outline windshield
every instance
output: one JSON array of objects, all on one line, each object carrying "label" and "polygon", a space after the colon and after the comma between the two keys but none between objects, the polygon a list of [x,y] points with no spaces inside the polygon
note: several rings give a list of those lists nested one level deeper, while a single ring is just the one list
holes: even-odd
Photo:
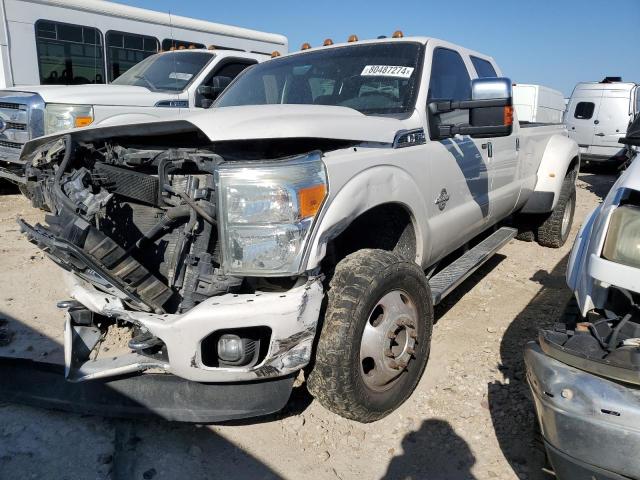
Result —
[{"label": "windshield", "polygon": [[413,109],[419,83],[421,51],[421,44],[404,42],[365,44],[319,50],[268,61],[248,69],[223,93],[214,106],[219,107],[248,105],[281,104],[327,105],[349,107],[366,114],[391,114],[404,113]]},{"label": "windshield", "polygon": [[111,83],[118,85],[144,86],[152,90],[171,91],[177,92],[185,89],[194,77],[195,78],[213,57],[210,53],[193,51],[195,52],[171,52],[154,55],[147,58],[134,66]]}]

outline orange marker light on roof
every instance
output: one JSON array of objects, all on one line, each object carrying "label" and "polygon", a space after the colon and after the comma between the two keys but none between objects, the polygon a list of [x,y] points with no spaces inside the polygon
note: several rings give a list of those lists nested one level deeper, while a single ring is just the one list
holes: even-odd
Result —
[{"label": "orange marker light on roof", "polygon": [[208,50],[214,50],[216,49],[215,45],[210,45],[206,48],[208,48]]},{"label": "orange marker light on roof", "polygon": [[392,38],[403,38],[404,36],[403,32],[399,30],[397,30],[392,34]]},{"label": "orange marker light on roof", "polygon": [[300,218],[304,218],[314,217],[319,210],[326,195],[326,185],[321,184],[301,189],[298,192]]},{"label": "orange marker light on roof", "polygon": [[513,106],[506,106],[504,107],[504,111],[503,122],[505,126],[508,126],[513,125],[513,113],[514,111]]},{"label": "orange marker light on roof", "polygon": [[271,58],[275,58],[281,56],[280,52],[278,51],[273,51],[271,54]]},{"label": "orange marker light on roof", "polygon": [[323,46],[328,46],[333,45],[334,42],[333,42],[331,38],[324,39]]},{"label": "orange marker light on roof", "polygon": [[310,44],[307,42],[306,42],[302,44],[301,49],[302,50],[307,50],[312,48]]},{"label": "orange marker light on roof", "polygon": [[175,46],[171,46],[169,50],[171,51],[175,51],[176,50]]},{"label": "orange marker light on roof", "polygon": [[358,40],[358,39],[357,35],[353,34],[349,36],[348,41],[350,43],[357,42]]},{"label": "orange marker light on roof", "polygon": [[187,48],[183,45],[182,45],[178,47],[178,50],[183,50]]},{"label": "orange marker light on roof", "polygon": [[188,49],[196,49],[196,46],[192,44],[190,45],[189,45]]}]

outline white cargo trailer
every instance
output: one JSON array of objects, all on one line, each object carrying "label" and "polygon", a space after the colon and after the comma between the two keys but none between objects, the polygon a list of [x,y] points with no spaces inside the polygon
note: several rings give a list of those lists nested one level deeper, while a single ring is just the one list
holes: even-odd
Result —
[{"label": "white cargo trailer", "polygon": [[218,49],[233,50],[269,55],[274,51],[287,52],[287,40],[285,36],[214,23],[97,0],[0,0],[0,88],[24,85],[61,85],[95,83],[109,83],[137,63],[158,51],[183,48],[202,48],[212,46]]},{"label": "white cargo trailer", "polygon": [[529,84],[514,84],[513,89],[513,100],[518,120],[522,122],[537,123],[552,123],[550,124],[562,123],[563,116],[565,109],[565,101],[562,93],[556,90],[541,85]]}]

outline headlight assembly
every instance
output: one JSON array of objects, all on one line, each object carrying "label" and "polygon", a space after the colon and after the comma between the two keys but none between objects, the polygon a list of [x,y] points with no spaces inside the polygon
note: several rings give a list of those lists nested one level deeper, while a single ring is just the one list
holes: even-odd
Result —
[{"label": "headlight assembly", "polygon": [[640,269],[640,207],[629,205],[624,205],[615,209],[611,217],[609,227],[605,241],[602,256],[608,260]]},{"label": "headlight assembly", "polygon": [[217,173],[219,202],[219,214],[223,267],[226,273],[253,276],[264,275],[285,276],[299,273],[305,246],[314,220],[321,207],[327,193],[327,183],[325,169],[320,154],[315,153],[282,161],[242,163],[229,162],[220,166]]},{"label": "headlight assembly", "polygon": [[57,132],[90,125],[94,120],[93,106],[89,105],[48,104],[45,106],[45,135]]}]

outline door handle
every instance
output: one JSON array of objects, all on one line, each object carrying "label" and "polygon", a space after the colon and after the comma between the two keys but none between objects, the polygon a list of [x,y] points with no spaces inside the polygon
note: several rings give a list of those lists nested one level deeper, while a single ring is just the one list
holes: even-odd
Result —
[{"label": "door handle", "polygon": [[603,133],[599,133],[595,134],[595,136],[603,137],[606,135]]},{"label": "door handle", "polygon": [[600,123],[599,120],[595,120],[594,123],[594,124],[598,125]]},{"label": "door handle", "polygon": [[493,153],[492,145],[491,141],[481,145],[482,149],[489,151],[488,152],[488,157],[492,159]]}]

